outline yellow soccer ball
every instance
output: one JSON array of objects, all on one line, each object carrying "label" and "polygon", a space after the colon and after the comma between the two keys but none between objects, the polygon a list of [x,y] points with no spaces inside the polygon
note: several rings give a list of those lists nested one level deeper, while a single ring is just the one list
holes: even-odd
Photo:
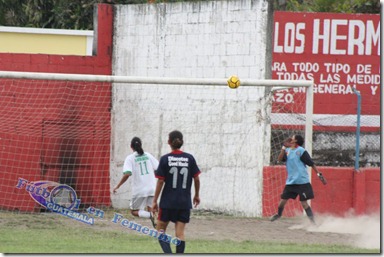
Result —
[{"label": "yellow soccer ball", "polygon": [[227,81],[228,85],[230,88],[235,89],[239,87],[240,85],[240,81],[238,77],[236,76],[231,76]]}]

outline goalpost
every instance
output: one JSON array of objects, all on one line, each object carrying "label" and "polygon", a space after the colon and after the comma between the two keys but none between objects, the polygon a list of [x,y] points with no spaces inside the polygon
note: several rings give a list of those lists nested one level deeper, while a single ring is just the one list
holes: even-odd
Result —
[{"label": "goalpost", "polygon": [[[50,181],[71,186],[81,201],[77,207],[83,209],[93,205],[102,209],[112,205],[116,208],[126,208],[130,198],[130,184],[124,185],[118,195],[111,194],[111,190],[120,178],[123,159],[130,153],[128,141],[134,136],[142,137],[144,151],[150,152],[157,158],[170,151],[165,138],[172,129],[181,129],[185,138],[184,151],[194,153],[202,173],[201,209],[211,210],[247,216],[268,216],[274,213],[285,181],[285,170],[283,166],[275,162],[282,141],[293,133],[304,133],[306,150],[312,155],[313,81],[252,80],[240,78],[241,84],[238,89],[230,89],[225,78],[186,78],[91,75],[0,71],[0,103],[2,107],[0,131],[0,145],[2,152],[0,159],[2,180],[0,184],[0,209],[26,211],[44,211],[43,207],[30,197],[32,186],[19,189],[15,187],[20,178],[28,182]],[[285,215],[294,216],[298,209],[293,205],[286,208]],[[74,197],[70,194],[61,197],[72,202]]]}]

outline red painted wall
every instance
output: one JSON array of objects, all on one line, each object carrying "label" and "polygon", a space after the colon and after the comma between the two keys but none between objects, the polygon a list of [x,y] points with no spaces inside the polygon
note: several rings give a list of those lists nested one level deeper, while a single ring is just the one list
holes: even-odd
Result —
[{"label": "red painted wall", "polygon": [[[66,85],[59,83],[45,82],[39,86],[39,93],[34,99],[27,93],[31,86],[27,84],[15,87],[13,80],[1,79],[0,105],[8,109],[0,114],[2,122],[8,124],[5,129],[0,131],[0,145],[1,149],[0,172],[2,179],[0,183],[0,208],[13,210],[30,211],[38,210],[38,206],[24,190],[17,190],[15,186],[19,177],[32,181],[46,180],[59,181],[59,172],[66,172],[61,157],[73,150],[63,149],[63,145],[76,146],[76,163],[72,163],[74,170],[67,172],[75,172],[76,180],[74,187],[82,203],[86,206],[91,204],[95,206],[110,205],[109,171],[110,151],[110,123],[111,85],[106,85],[90,90],[75,91],[79,86]],[[112,75],[113,6],[106,4],[99,4],[97,8],[98,21],[97,30],[97,47],[95,56],[73,56],[38,54],[22,54],[0,53],[0,70],[7,71],[41,72]],[[88,138],[83,136],[72,138],[70,143],[66,137],[60,138],[48,137],[51,135],[65,132],[67,136],[76,133],[80,135],[90,135],[84,132],[92,130],[94,134]],[[55,97],[73,89],[75,93],[63,103],[58,102]],[[91,95],[99,100],[92,102],[80,109],[80,105],[83,98]],[[70,116],[71,110],[78,110],[75,117]],[[29,127],[24,124],[39,124],[39,126]],[[10,113],[14,108],[15,114]]]},{"label": "red painted wall", "polygon": [[[381,195],[380,178],[380,168],[364,168],[357,172],[353,168],[333,167],[317,167],[328,181],[327,185],[323,185],[319,179],[317,179],[316,173],[312,170],[312,186],[316,197],[311,201],[311,205],[315,213],[330,214],[338,216],[342,216],[352,210],[357,214],[368,214],[380,211],[380,199]],[[266,166],[263,171],[263,216],[272,216],[276,210],[284,186],[286,175],[285,166]],[[287,204],[283,216],[293,216],[288,213],[302,213],[302,208],[297,197],[297,200],[290,200]],[[281,189],[273,192],[269,189],[277,187]],[[275,181],[282,181],[277,185]]]}]

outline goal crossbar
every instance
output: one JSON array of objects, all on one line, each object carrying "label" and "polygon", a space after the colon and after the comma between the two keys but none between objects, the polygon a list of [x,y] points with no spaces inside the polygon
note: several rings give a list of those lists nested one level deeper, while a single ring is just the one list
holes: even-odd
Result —
[{"label": "goal crossbar", "polygon": [[[78,81],[106,82],[113,83],[125,83],[148,84],[163,84],[186,85],[200,85],[207,86],[205,85],[227,86],[227,78],[191,78],[169,77],[151,77],[129,76],[98,75],[82,74],[49,73],[31,72],[0,71],[0,78],[21,79],[44,80]],[[240,79],[241,83],[241,86],[279,87],[285,88],[288,87],[310,87],[313,83],[311,80],[279,80],[267,79],[263,80],[249,79]]]}]

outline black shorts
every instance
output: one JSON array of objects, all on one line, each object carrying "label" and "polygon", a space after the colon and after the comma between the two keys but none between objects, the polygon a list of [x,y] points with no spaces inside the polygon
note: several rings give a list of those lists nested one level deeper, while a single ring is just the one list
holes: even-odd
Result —
[{"label": "black shorts", "polygon": [[159,208],[158,219],[159,220],[164,222],[168,222],[171,221],[175,223],[178,221],[185,223],[189,223],[190,217],[190,209],[165,209]]},{"label": "black shorts", "polygon": [[292,185],[286,185],[281,195],[281,199],[294,199],[298,196],[296,195],[300,195],[300,201],[304,201],[315,198],[314,197],[314,193],[312,187],[310,183],[306,183],[308,184]]}]

